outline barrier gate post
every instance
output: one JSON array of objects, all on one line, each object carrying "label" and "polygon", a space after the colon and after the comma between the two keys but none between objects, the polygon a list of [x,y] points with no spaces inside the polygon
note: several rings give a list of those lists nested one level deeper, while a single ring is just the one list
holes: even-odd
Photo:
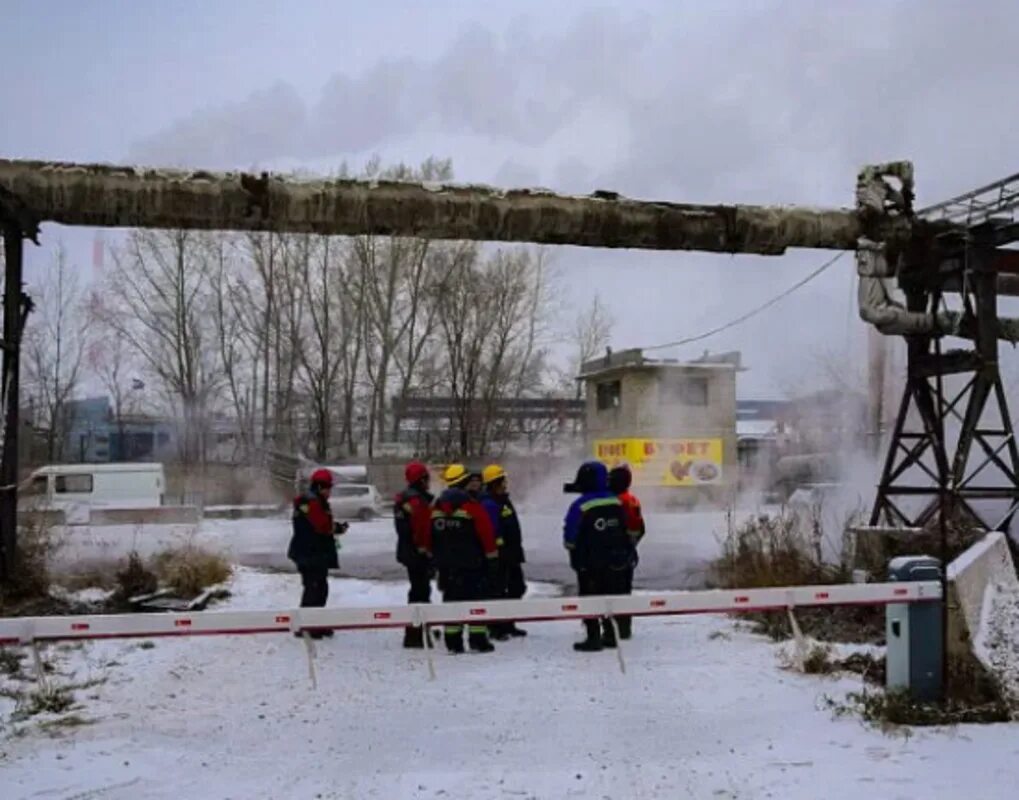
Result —
[{"label": "barrier gate post", "polygon": [[[942,621],[943,596],[939,602],[890,604],[886,606],[886,689],[908,690],[911,697],[919,701],[938,701],[943,695]],[[930,556],[902,556],[889,561],[889,580],[911,582],[941,580],[941,562]]]}]

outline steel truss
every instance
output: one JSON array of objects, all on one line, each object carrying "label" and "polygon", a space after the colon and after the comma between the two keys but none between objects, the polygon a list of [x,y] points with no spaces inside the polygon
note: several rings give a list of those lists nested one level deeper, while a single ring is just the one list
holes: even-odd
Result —
[{"label": "steel truss", "polygon": [[[987,219],[962,233],[950,233],[940,238],[924,263],[904,265],[899,278],[909,310],[933,313],[942,308],[945,293],[953,288],[962,296],[962,321],[956,335],[971,340],[972,348],[943,352],[940,336],[907,336],[907,378],[891,436],[869,525],[896,528],[923,528],[934,522],[943,503],[947,515],[964,514],[988,530],[1006,530],[1019,508],[1019,452],[998,365],[998,273],[1002,251],[997,248],[1015,238],[1012,219]],[[976,216],[1016,207],[1018,194],[1005,190],[1015,179],[970,194],[977,205],[966,213],[960,200],[935,207],[938,214],[950,206],[953,218],[972,223]],[[947,379],[963,380],[962,389],[948,389]],[[983,200],[987,194],[996,194],[999,203]],[[999,501],[995,510],[978,501]]]}]

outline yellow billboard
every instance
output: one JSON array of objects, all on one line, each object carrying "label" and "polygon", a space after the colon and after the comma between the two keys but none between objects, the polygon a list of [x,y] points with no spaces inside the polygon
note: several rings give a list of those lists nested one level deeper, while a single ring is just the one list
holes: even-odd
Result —
[{"label": "yellow billboard", "polygon": [[594,456],[611,468],[624,461],[632,467],[635,485],[652,486],[683,487],[716,484],[722,481],[723,473],[723,439],[612,439],[594,441]]}]

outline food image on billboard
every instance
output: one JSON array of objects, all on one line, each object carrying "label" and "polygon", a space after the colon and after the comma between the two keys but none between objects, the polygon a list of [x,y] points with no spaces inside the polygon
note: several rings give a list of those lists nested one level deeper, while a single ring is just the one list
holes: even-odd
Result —
[{"label": "food image on billboard", "polygon": [[706,485],[721,482],[723,475],[723,439],[613,439],[594,441],[594,456],[610,468],[624,462],[630,464],[636,485],[673,487]]}]

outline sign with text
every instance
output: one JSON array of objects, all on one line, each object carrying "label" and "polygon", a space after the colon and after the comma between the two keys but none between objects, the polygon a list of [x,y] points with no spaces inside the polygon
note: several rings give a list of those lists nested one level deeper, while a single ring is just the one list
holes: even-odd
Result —
[{"label": "sign with text", "polygon": [[633,471],[635,484],[647,486],[692,486],[719,483],[723,474],[723,439],[612,439],[594,441],[594,456],[611,468],[623,462],[628,463]]}]

